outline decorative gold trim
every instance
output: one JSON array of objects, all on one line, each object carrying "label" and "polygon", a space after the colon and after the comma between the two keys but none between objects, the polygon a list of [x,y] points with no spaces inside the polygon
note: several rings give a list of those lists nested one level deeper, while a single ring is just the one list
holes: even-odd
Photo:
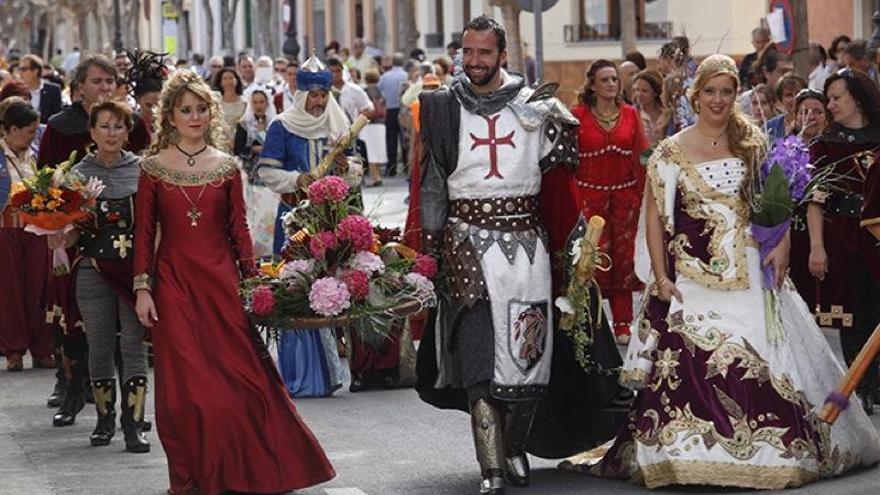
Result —
[{"label": "decorative gold trim", "polygon": [[765,466],[745,464],[697,461],[671,460],[640,467],[633,477],[633,481],[643,483],[649,490],[670,485],[706,485],[758,489],[774,489],[795,488],[818,479],[820,475],[797,466]]},{"label": "decorative gold trim", "polygon": [[[687,254],[684,248],[690,245],[688,239],[682,234],[674,237],[667,248],[675,257],[675,268],[677,272],[709,288],[731,290],[749,288],[746,248],[754,245],[754,241],[747,231],[749,223],[748,207],[740,198],[719,191],[708,184],[678,144],[673,139],[667,139],[658,147],[657,160],[663,160],[676,164],[681,171],[676,187],[681,188],[683,205],[687,214],[706,221],[706,230],[712,232],[708,248],[710,259],[708,264]],[[722,245],[723,239],[731,229],[723,215],[706,207],[706,201],[716,202],[729,208],[735,216],[733,248],[733,277],[724,278],[724,273],[730,267],[731,259]],[[666,216],[672,213],[663,210],[664,198],[657,199],[656,194],[664,194],[666,184],[662,184],[657,175],[656,161],[648,166],[648,175],[667,231],[672,236]]]},{"label": "decorative gold trim", "polygon": [[827,327],[831,327],[835,325],[835,320],[840,320],[841,327],[848,328],[852,327],[854,318],[853,313],[845,312],[845,309],[843,305],[830,305],[829,311],[825,312],[821,311],[821,305],[817,305],[815,309],[815,316],[819,326]]},{"label": "decorative gold trim", "polygon": [[133,290],[135,291],[143,289],[144,290],[151,291],[152,283],[150,275],[146,273],[142,273],[135,276],[133,284]]},{"label": "decorative gold trim", "polygon": [[645,370],[637,368],[638,369],[621,369],[619,374],[618,383],[622,386],[633,389],[641,389],[645,387],[647,383],[649,375]]},{"label": "decorative gold trim", "polygon": [[271,158],[260,158],[259,163],[260,165],[264,165],[278,168],[282,168],[283,167],[283,163],[279,160]]},{"label": "decorative gold trim", "polygon": [[141,167],[146,173],[155,178],[174,185],[185,186],[194,186],[217,183],[221,182],[228,177],[238,172],[238,167],[234,158],[229,155],[223,160],[220,165],[213,169],[201,171],[186,171],[167,168],[160,164],[156,155],[142,160]]}]

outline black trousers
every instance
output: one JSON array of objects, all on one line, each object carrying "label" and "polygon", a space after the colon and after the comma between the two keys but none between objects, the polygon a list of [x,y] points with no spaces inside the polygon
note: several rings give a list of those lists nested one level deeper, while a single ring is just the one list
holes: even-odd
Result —
[{"label": "black trousers", "polygon": [[[847,365],[851,365],[858,353],[870,337],[880,320],[880,283],[873,278],[862,258],[858,256],[852,260],[854,277],[853,284],[853,327],[846,329],[841,329],[840,334],[841,346]],[[860,386],[862,393],[868,392],[875,393],[878,385],[878,363],[876,359],[869,368]]]},{"label": "black trousers", "polygon": [[388,108],[386,111],[385,123],[386,129],[386,149],[388,161],[386,165],[386,176],[396,172],[398,153],[398,149],[400,141],[401,135],[398,117],[399,113],[399,108]]},{"label": "black trousers", "polygon": [[494,347],[495,341],[494,328],[490,307],[488,301],[478,301],[470,308],[464,310],[455,335],[457,348],[461,361],[462,381],[470,403],[474,403],[477,399],[490,399],[490,384],[494,376]]}]

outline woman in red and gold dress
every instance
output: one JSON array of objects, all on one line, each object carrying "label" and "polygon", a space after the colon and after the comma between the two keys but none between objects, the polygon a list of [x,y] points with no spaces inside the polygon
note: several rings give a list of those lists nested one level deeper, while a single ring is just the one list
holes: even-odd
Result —
[{"label": "woman in red and gold dress", "polygon": [[571,110],[581,123],[578,136],[580,161],[576,173],[576,181],[581,209],[586,219],[595,214],[603,217],[608,221],[598,247],[612,257],[613,267],[609,272],[597,272],[597,280],[604,296],[610,300],[614,332],[619,344],[628,344],[633,313],[632,292],[642,288],[634,273],[634,247],[645,177],[644,169],[640,163],[640,156],[649,146],[638,112],[634,107],[624,104],[620,97],[620,84],[616,66],[610,61],[600,59],[594,62],[587,71],[585,84],[577,105]]},{"label": "woman in red and gold dress", "polygon": [[285,492],[327,481],[335,474],[324,452],[288,398],[273,362],[242,308],[237,289],[240,278],[254,271],[253,247],[247,224],[241,177],[233,158],[214,147],[222,142],[222,114],[217,99],[200,77],[188,70],[172,74],[161,95],[156,140],[143,164],[138,187],[134,266],[137,316],[145,326],[150,327],[155,351],[156,425],[169,464],[170,494],[197,493],[204,495],[224,492],[267,493]]}]

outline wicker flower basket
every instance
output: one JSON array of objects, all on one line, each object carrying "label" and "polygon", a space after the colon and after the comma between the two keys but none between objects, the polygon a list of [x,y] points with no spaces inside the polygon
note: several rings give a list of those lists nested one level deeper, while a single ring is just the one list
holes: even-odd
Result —
[{"label": "wicker flower basket", "polygon": [[[281,318],[274,316],[259,316],[249,313],[248,315],[252,323],[258,326],[275,328],[279,330],[315,330],[330,327],[347,327],[354,326],[361,317],[349,313],[333,317],[292,317]],[[420,312],[423,308],[423,304],[415,299],[402,302],[388,311],[400,318],[404,318]]]}]

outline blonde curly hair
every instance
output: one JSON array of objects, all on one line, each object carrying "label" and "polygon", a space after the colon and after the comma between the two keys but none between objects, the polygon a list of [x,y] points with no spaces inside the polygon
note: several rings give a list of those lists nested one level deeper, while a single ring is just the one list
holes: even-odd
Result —
[{"label": "blonde curly hair", "polygon": [[155,138],[148,151],[147,156],[155,155],[160,151],[177,143],[180,137],[176,129],[171,125],[173,118],[173,110],[180,102],[185,93],[190,93],[208,104],[210,116],[209,124],[205,137],[207,145],[226,151],[228,144],[226,138],[226,125],[218,96],[199,75],[189,70],[177,70],[168,78],[160,95],[160,99],[157,109],[156,127],[157,131]]}]

